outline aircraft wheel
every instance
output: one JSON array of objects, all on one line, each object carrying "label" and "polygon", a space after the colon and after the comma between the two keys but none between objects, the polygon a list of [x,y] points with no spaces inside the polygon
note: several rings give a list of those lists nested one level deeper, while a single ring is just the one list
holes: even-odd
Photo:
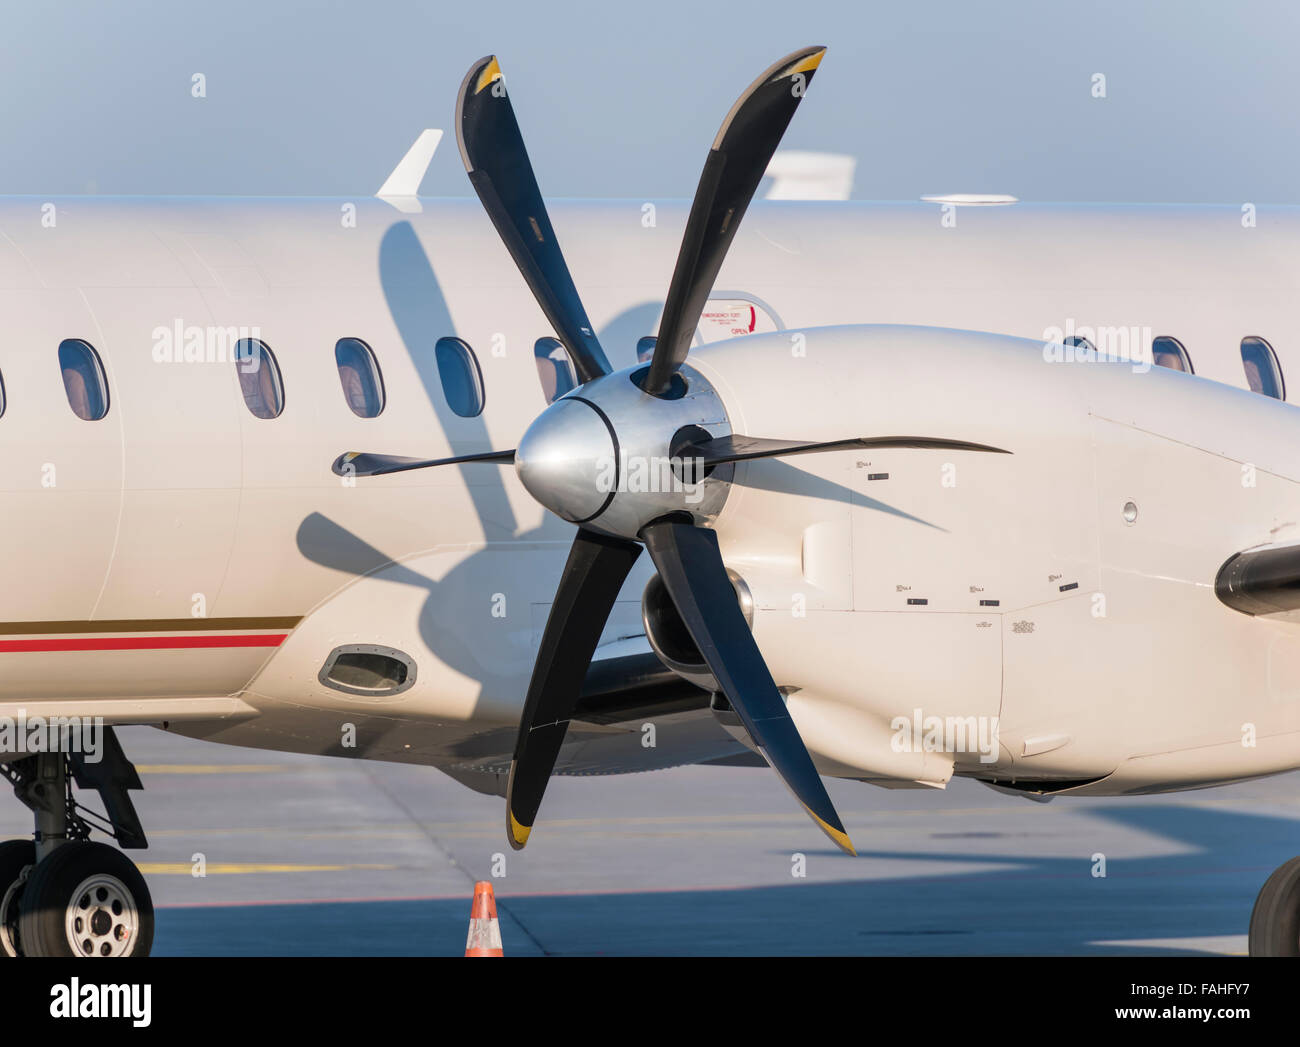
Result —
[{"label": "aircraft wheel", "polygon": [[1272,873],[1259,893],[1253,909],[1249,927],[1248,954],[1254,956],[1300,956],[1300,856],[1285,863]]},{"label": "aircraft wheel", "polygon": [[35,846],[32,840],[15,839],[0,842],[0,957],[14,957],[22,955],[18,934],[19,906],[25,885],[24,876],[36,864]]},{"label": "aircraft wheel", "polygon": [[137,867],[117,849],[99,842],[77,841],[60,845],[35,867],[29,876],[20,905],[19,936],[25,956],[85,956],[120,957],[149,955],[154,931],[153,905],[145,882]]}]

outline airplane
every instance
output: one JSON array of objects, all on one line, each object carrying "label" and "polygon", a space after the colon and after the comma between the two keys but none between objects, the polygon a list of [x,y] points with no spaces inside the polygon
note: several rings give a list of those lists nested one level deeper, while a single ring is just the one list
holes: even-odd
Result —
[{"label": "airplane", "polygon": [[[762,72],[725,116],[692,203],[544,201],[496,58],[474,63],[457,96],[456,141],[478,201],[417,196],[439,135],[426,131],[375,200],[8,197],[0,201],[0,446],[5,556],[0,573],[0,770],[33,815],[34,837],[0,843],[0,953],[134,957],[150,952],[155,921],[146,881],[123,852],[148,845],[130,795],[141,783],[113,728],[142,724],[220,744],[433,766],[474,791],[505,798],[507,842],[519,849],[539,825],[550,776],[630,773],[693,763],[772,767],[814,823],[846,853],[855,849],[822,776],[893,788],[943,788],[956,775],[1023,797],[1125,796],[1208,787],[1300,769],[1300,411],[1287,402],[1284,368],[1300,361],[1287,299],[1297,274],[1300,216],[1293,208],[1045,205],[969,193],[893,204],[753,199],[826,50],[810,46]],[[1250,918],[1252,954],[1300,953],[1300,857],[1267,879]]]}]

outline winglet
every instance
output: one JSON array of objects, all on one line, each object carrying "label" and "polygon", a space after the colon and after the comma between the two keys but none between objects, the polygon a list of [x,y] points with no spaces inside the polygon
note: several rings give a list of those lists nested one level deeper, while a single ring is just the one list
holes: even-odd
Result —
[{"label": "winglet", "polygon": [[398,198],[415,198],[443,134],[440,129],[425,129],[419,136],[377,192],[376,196],[398,205]]},{"label": "winglet", "polygon": [[767,165],[765,175],[773,180],[764,198],[784,200],[849,200],[851,195],[857,161],[854,156],[810,151],[783,150],[775,153]]}]

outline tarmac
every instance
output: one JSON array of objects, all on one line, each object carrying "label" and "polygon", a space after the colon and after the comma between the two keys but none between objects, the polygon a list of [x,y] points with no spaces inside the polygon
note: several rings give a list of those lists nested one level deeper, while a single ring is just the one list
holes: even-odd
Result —
[{"label": "tarmac", "polygon": [[[1057,800],[1042,805],[958,779],[945,790],[893,790],[827,779],[828,789],[860,854],[843,856],[802,813],[773,772],[749,768],[689,767],[643,775],[554,779],[526,851],[514,853],[506,843],[504,800],[472,792],[432,768],[236,749],[132,727],[118,733],[146,788],[134,795],[151,847],[130,853],[145,873],[156,908],[155,955],[457,955],[463,953],[475,880],[493,881],[506,955],[749,955],[1244,954],[1249,915],[1258,889],[1274,868],[1300,852],[1300,773],[1210,790],[1153,797]],[[13,801],[0,808],[0,835],[30,834],[30,815]]]}]

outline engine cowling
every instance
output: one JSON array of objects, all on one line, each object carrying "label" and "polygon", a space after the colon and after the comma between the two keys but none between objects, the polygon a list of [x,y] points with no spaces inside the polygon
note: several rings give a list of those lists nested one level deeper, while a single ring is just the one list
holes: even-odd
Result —
[{"label": "engine cowling", "polygon": [[[656,572],[647,583],[642,596],[642,619],[648,641],[653,651],[667,668],[697,686],[715,692],[721,689],[706,664],[704,657],[690,635],[660,576]],[[741,576],[729,568],[727,574],[736,592],[737,601],[746,621],[752,629],[754,616],[754,602],[750,589]]]}]

